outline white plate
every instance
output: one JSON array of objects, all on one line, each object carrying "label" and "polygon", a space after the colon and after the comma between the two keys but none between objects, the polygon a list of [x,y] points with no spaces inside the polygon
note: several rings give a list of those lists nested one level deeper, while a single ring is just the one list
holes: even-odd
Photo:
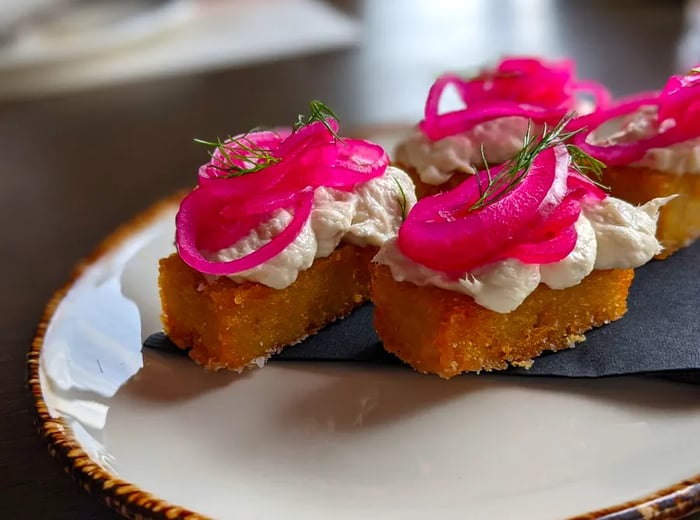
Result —
[{"label": "white plate", "polygon": [[[189,517],[188,510],[216,518],[296,519],[405,518],[560,518],[610,507],[625,511],[614,518],[641,518],[636,506],[650,518],[673,518],[700,506],[700,392],[699,387],[633,377],[598,380],[564,380],[465,375],[448,382],[401,368],[337,364],[270,363],[266,368],[241,374],[206,372],[184,357],[141,350],[141,340],[160,328],[156,260],[172,251],[174,204],[160,205],[111,237],[47,309],[48,328],[37,336],[30,358],[30,381],[42,427],[55,454],[87,488],[102,495],[109,504],[130,515]],[[642,499],[663,488],[666,498]],[[637,505],[614,506],[634,500]]]}]

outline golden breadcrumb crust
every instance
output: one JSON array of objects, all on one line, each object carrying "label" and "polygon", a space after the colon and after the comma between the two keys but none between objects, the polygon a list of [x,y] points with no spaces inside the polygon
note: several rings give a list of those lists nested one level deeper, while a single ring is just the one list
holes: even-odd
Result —
[{"label": "golden breadcrumb crust", "polygon": [[179,348],[191,348],[189,355],[193,360],[211,370],[223,368],[239,370],[255,364],[261,365],[270,355],[311,335],[330,322],[346,315],[354,308],[367,300],[369,295],[369,278],[368,265],[378,249],[371,247],[364,248],[342,243],[329,257],[316,259],[312,267],[299,273],[297,280],[287,288],[280,290],[249,282],[238,284],[222,276],[209,284],[203,275],[188,266],[175,254],[160,260],[159,283],[164,331]]},{"label": "golden breadcrumb crust", "polygon": [[661,208],[657,228],[656,236],[665,249],[656,258],[663,259],[700,237],[700,175],[691,174],[681,175],[663,172],[645,167],[609,167],[604,170],[602,183],[610,187],[612,196],[622,199],[634,204],[642,204],[653,198],[678,194],[679,196]]},{"label": "golden breadcrumb crust", "polygon": [[375,305],[375,326],[385,348],[420,372],[436,374],[447,379],[464,372],[474,372],[506,369],[509,365],[530,366],[533,359],[546,350],[555,351],[565,349],[584,339],[581,334],[592,328],[620,318],[627,311],[626,298],[634,275],[632,269],[595,271],[577,285],[563,290],[553,290],[542,284],[515,310],[506,314],[495,312],[478,305],[470,296],[430,286],[422,287],[406,282],[395,282],[388,266],[373,264],[372,269],[371,298]]}]

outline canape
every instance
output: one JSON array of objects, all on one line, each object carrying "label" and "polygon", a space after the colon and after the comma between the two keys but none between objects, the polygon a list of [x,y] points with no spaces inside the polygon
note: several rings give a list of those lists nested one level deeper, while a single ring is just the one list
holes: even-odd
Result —
[{"label": "canape", "polygon": [[607,164],[601,181],[609,187],[613,195],[635,204],[639,204],[654,197],[678,195],[661,209],[657,230],[657,236],[664,248],[657,258],[665,258],[700,238],[700,68],[682,76],[672,76],[662,91],[637,95],[624,99],[610,107],[574,121],[574,126],[587,129],[574,138],[578,147]]},{"label": "canape", "polygon": [[337,118],[325,105],[313,101],[309,118],[300,118],[293,130],[255,131],[214,143],[211,160],[200,168],[198,186],[182,200],[176,219],[176,253],[160,261],[159,281],[164,331],[180,348],[190,348],[189,357],[209,369],[241,370],[247,367],[262,366],[272,354],[313,334],[326,324],[345,315],[369,298],[369,265],[379,246],[395,235],[404,215],[415,202],[414,187],[409,177],[399,169],[388,165],[388,157],[380,146],[366,141],[339,137]]},{"label": "canape", "polygon": [[600,163],[562,141],[571,136],[563,132],[567,119],[537,139],[527,137],[525,147],[502,166],[476,173],[454,189],[419,200],[407,216],[396,238],[385,243],[376,257],[372,275],[371,297],[376,307],[374,323],[385,348],[417,370],[449,378],[464,372],[500,370],[512,365],[529,366],[544,350],[564,350],[583,340],[586,331],[622,317],[626,310],[626,299],[633,276],[633,268],[642,265],[661,250],[654,233],[658,210],[668,199],[655,199],[638,208],[608,195],[581,172],[600,170]]}]

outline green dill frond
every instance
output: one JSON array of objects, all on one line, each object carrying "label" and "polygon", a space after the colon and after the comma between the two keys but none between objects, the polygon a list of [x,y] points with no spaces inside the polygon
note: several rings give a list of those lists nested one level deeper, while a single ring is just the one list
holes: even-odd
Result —
[{"label": "green dill frond", "polygon": [[406,194],[402,185],[396,178],[392,176],[392,180],[393,179],[397,186],[399,191],[399,195],[398,202],[401,209],[402,221],[406,220],[407,212],[407,204],[408,206]]},{"label": "green dill frond", "polygon": [[338,141],[343,142],[342,138],[337,133],[331,126],[328,121],[328,119],[333,119],[339,122],[339,118],[335,112],[323,102],[318,100],[312,100],[309,105],[309,116],[304,116],[303,114],[299,114],[293,126],[294,131],[315,122],[321,122],[331,133]]},{"label": "green dill frond", "polygon": [[[247,137],[250,132],[238,137],[229,137],[223,141],[217,137],[215,142],[197,138],[193,139],[196,143],[205,145],[214,148],[208,152],[211,158],[216,150],[225,158],[223,166],[213,165],[215,167],[226,173],[225,178],[236,177],[260,171],[273,164],[280,162],[280,158],[273,155],[270,150],[254,145]],[[243,164],[236,164],[238,162]]]},{"label": "green dill frond", "polygon": [[[529,121],[527,131],[523,141],[523,147],[514,157],[507,161],[496,175],[492,176],[482,150],[482,155],[488,180],[485,187],[481,187],[481,179],[477,179],[479,186],[479,198],[469,207],[469,211],[475,211],[501,200],[516,188],[525,177],[537,156],[543,151],[556,145],[564,143],[584,129],[567,132],[563,131],[575,115],[571,113],[563,117],[553,128],[549,129],[544,125],[542,134],[539,138],[535,138],[532,131],[532,125]],[[604,164],[574,145],[565,144],[572,160],[572,167],[581,174],[586,176],[597,185],[603,187],[594,179],[590,179],[591,174],[600,179]],[[476,175],[484,174],[483,170]]]},{"label": "green dill frond", "polygon": [[[484,170],[486,173],[488,180],[488,184],[491,184],[492,180],[491,172],[485,152],[483,141],[480,146],[480,152],[482,163],[484,166]],[[481,186],[481,182],[478,182],[477,185],[479,192],[480,197],[484,197],[484,191]],[[477,174],[478,176],[478,171]]]},{"label": "green dill frond", "polygon": [[[603,170],[606,166],[601,160],[596,159],[573,144],[567,144],[566,147],[571,157],[572,162],[572,166],[579,173],[586,176],[594,181],[602,179]],[[591,179],[593,175],[596,179]]]},{"label": "green dill frond", "polygon": [[[196,138],[194,142],[210,147],[209,154],[211,158],[217,150],[224,159],[223,165],[211,165],[226,173],[225,178],[235,177],[257,172],[281,161],[281,158],[274,155],[271,150],[256,145],[248,138],[249,134],[260,131],[275,131],[269,127],[259,126],[238,137],[229,137],[224,140],[218,138],[214,141]],[[294,131],[315,122],[321,122],[332,134],[338,141],[343,142],[342,138],[337,134],[328,121],[330,119],[339,120],[334,111],[321,101],[314,100],[310,102],[309,116],[299,115],[293,126]]]}]

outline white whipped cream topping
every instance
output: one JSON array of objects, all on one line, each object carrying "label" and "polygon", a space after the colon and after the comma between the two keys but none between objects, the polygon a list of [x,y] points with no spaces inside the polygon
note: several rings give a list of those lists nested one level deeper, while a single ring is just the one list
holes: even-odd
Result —
[{"label": "white whipped cream topping", "polygon": [[[473,174],[483,167],[482,146],[484,156],[490,165],[500,164],[508,160],[523,147],[523,142],[528,129],[528,118],[512,116],[492,120],[477,125],[469,131],[444,138],[433,142],[416,128],[410,136],[398,145],[395,152],[395,160],[400,164],[414,168],[423,182],[430,185],[440,185],[445,183],[457,172]],[[583,99],[576,102],[576,109],[579,114],[587,114],[593,111],[596,105],[590,100]],[[533,125],[531,132],[536,135],[542,132],[540,125]]]},{"label": "white whipped cream topping", "polygon": [[483,123],[466,132],[447,137],[433,142],[417,129],[405,140],[398,145],[395,154],[395,160],[400,164],[414,168],[423,182],[432,185],[440,185],[448,181],[456,171],[473,175],[483,163],[481,147],[489,164],[498,164],[506,161],[522,148],[528,125],[528,119],[513,116],[497,119]]},{"label": "white whipped cream topping", "polygon": [[541,281],[553,289],[563,289],[576,285],[592,272],[595,267],[596,260],[599,254],[598,247],[598,242],[595,229],[588,218],[583,213],[576,222],[575,227],[577,234],[577,241],[573,251],[566,257],[559,262],[539,265],[539,270],[541,277]]},{"label": "white whipped cream topping", "polygon": [[595,261],[595,269],[612,269],[636,267],[641,266],[663,250],[655,236],[657,220],[660,208],[677,196],[655,198],[641,206],[635,206],[612,197],[608,197],[600,203],[585,209],[585,214],[595,231],[598,250]]},{"label": "white whipped cream topping", "polygon": [[[668,120],[659,125],[657,119],[658,107],[645,105],[629,115],[615,119],[603,125],[588,137],[588,141],[592,144],[606,146],[632,142],[659,134],[674,126],[674,120]],[[691,140],[673,144],[663,148],[650,148],[641,159],[630,166],[645,167],[668,173],[681,174],[700,174],[700,137]]]},{"label": "white whipped cream topping", "polygon": [[[357,185],[351,192],[321,187],[315,190],[312,212],[297,238],[279,254],[262,264],[228,277],[238,283],[248,281],[260,283],[276,289],[284,289],[295,281],[299,272],[309,268],[315,259],[330,255],[343,240],[359,246],[380,246],[389,239],[395,236],[402,221],[403,195],[407,212],[416,202],[414,185],[409,176],[400,169],[390,166],[383,175]],[[270,219],[230,247],[206,255],[209,259],[222,262],[237,259],[259,248],[267,243],[291,222],[293,215],[284,208],[276,211]]]},{"label": "white whipped cream topping", "polygon": [[406,257],[399,249],[395,238],[387,241],[380,250],[374,261],[390,267],[394,279],[398,281],[408,281],[420,286],[431,285],[471,296],[480,305],[496,312],[507,313],[516,309],[537,287],[541,281],[553,289],[564,289],[578,284],[595,269],[634,268],[647,262],[662,249],[655,237],[656,222],[659,208],[673,197],[654,199],[642,206],[637,207],[618,199],[607,197],[603,202],[585,206],[575,225],[578,237],[574,250],[563,260],[550,264],[525,264],[515,259],[508,259],[480,267],[456,279],[417,263]]},{"label": "white whipped cream topping", "polygon": [[678,143],[669,146],[665,148],[653,148],[648,150],[643,158],[632,165],[645,167],[669,173],[680,174],[700,174],[700,137],[692,140]]}]

